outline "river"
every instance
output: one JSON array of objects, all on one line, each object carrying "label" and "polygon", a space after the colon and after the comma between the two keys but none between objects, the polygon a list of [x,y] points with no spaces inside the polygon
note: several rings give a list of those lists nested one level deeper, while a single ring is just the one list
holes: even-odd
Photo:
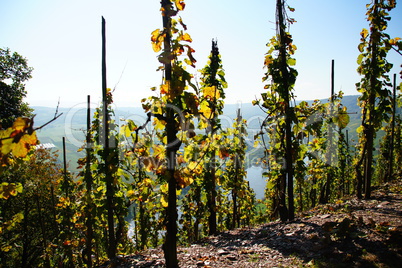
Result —
[{"label": "river", "polygon": [[262,175],[263,171],[264,170],[260,167],[256,166],[252,166],[247,169],[247,174],[246,178],[249,182],[250,183],[250,187],[254,190],[256,197],[256,199],[263,199],[266,185],[265,177],[264,179]]}]

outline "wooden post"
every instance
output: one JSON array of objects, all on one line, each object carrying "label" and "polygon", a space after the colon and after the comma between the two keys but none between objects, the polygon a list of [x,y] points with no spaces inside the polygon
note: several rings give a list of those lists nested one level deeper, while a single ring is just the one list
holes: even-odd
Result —
[{"label": "wooden post", "polygon": [[[65,137],[62,137],[63,157],[63,164],[64,172],[63,170],[64,180],[63,182],[64,186],[65,196],[66,198],[70,198],[70,183],[67,171],[67,167],[66,148]],[[71,230],[72,226],[71,218],[73,213],[72,213],[71,209],[68,205],[66,208],[66,214],[68,215],[66,218],[67,235],[67,239],[71,239],[72,234]],[[73,261],[73,257],[72,250],[68,249],[66,254],[67,256],[69,265],[71,265]]]},{"label": "wooden post", "polygon": [[86,247],[83,253],[83,258],[88,267],[91,268],[92,266],[92,250],[93,228],[93,223],[92,216],[93,204],[91,196],[92,190],[92,176],[90,167],[91,167],[92,144],[91,125],[90,99],[90,94],[87,97],[87,124],[86,147],[86,164],[85,171],[86,193],[87,197],[86,212],[86,226],[87,230],[86,237]]},{"label": "wooden post", "polygon": [[67,167],[66,150],[65,137],[62,137],[63,156],[63,169],[64,181],[63,181],[65,189],[65,194],[67,198],[69,195],[69,185],[68,180]]},{"label": "wooden post", "polygon": [[[349,136],[349,132],[346,128],[346,140],[347,156],[348,156],[346,160],[346,165],[349,167],[351,165],[350,160],[350,153]],[[346,184],[346,194],[349,195],[350,193],[350,175],[349,173],[348,178],[349,178]]]},{"label": "wooden post", "polygon": [[334,59],[332,59],[331,66],[331,102],[333,102],[333,98],[335,93],[334,90]]},{"label": "wooden post", "polygon": [[329,202],[331,191],[331,187],[333,176],[333,171],[334,167],[332,167],[333,161],[332,154],[334,150],[333,135],[334,135],[333,122],[334,111],[333,106],[335,92],[334,89],[334,60],[332,60],[331,65],[331,86],[330,107],[329,114],[328,135],[328,139],[327,157],[326,162],[327,160],[327,166],[328,170],[327,179],[322,190],[323,191],[320,195],[320,203],[325,204]]},{"label": "wooden post", "polygon": [[[366,138],[366,158],[364,166],[364,199],[371,199],[371,184],[373,168],[372,169],[373,159],[374,140],[375,132],[373,117],[375,110],[376,88],[377,82],[377,78],[372,74],[370,77],[369,86],[370,90],[369,94],[368,105],[369,109],[368,114],[368,118],[366,122],[367,127],[364,131]],[[378,55],[378,48],[377,37],[379,33],[378,25],[371,27],[370,39],[371,53],[371,58],[370,69],[373,70],[378,67],[377,59]],[[374,0],[373,16],[377,18],[379,10],[379,0]]]},{"label": "wooden post", "polygon": [[[176,180],[174,176],[177,147],[177,136],[176,138],[177,131],[175,121],[175,116],[171,101],[168,100],[166,114],[166,126],[167,144],[166,153],[168,177],[168,206],[166,211],[167,215],[166,222],[166,238],[163,247],[166,264],[166,268],[174,268],[178,267],[177,252],[177,220],[178,216],[177,211]],[[170,15],[172,8],[172,4],[170,0],[161,0],[161,6],[164,10],[162,18],[163,22],[163,27],[166,35],[164,39],[164,51],[167,55],[171,55],[171,20]],[[172,72],[172,65],[170,61],[164,64],[165,69],[164,75],[165,81],[171,88]]]},{"label": "wooden post", "polygon": [[67,174],[67,169],[66,154],[65,138],[66,137],[62,137],[63,154],[63,173],[65,177]]},{"label": "wooden post", "polygon": [[[207,180],[208,188],[208,198],[207,202],[209,213],[208,221],[209,229],[209,235],[214,235],[217,231],[217,215],[216,200],[217,196],[216,183],[216,155],[214,149],[211,153],[211,156],[208,170],[205,174],[205,179]],[[211,113],[212,115],[209,121],[209,126],[206,131],[211,131],[212,137],[215,133],[216,125],[216,120],[215,115],[216,107],[215,103],[211,105]],[[219,52],[217,44],[217,41],[212,40],[212,45],[211,54],[212,54],[211,61],[211,66],[219,64],[216,61],[219,56]],[[215,86],[217,91],[216,70],[212,67],[211,81],[209,86]]]},{"label": "wooden post", "polygon": [[[277,0],[277,26],[279,34],[280,44],[279,55],[281,62],[281,70],[283,77],[281,82],[283,85],[283,89],[282,96],[284,100],[284,105],[285,109],[284,113],[285,119],[285,171],[281,179],[280,199],[281,207],[280,216],[282,221],[293,220],[294,218],[294,205],[293,184],[294,170],[293,172],[292,142],[292,109],[290,106],[290,97],[288,79],[289,75],[287,61],[287,53],[286,46],[288,41],[288,37],[285,31],[285,20],[284,15],[285,9],[283,0]],[[288,210],[286,207],[286,187],[287,185],[288,201]]]},{"label": "wooden post", "polygon": [[102,86],[103,120],[103,130],[104,152],[103,160],[105,165],[106,195],[107,223],[108,221],[108,246],[107,251],[109,259],[115,259],[116,255],[116,246],[114,226],[114,213],[113,208],[114,204],[114,195],[113,178],[110,170],[109,159],[110,152],[109,137],[109,123],[107,94],[106,63],[106,39],[105,20],[102,16]]},{"label": "wooden post", "polygon": [[395,128],[396,100],[396,74],[394,74],[393,79],[393,90],[392,113],[391,132],[391,141],[390,148],[389,165],[387,174],[386,178],[386,182],[392,180],[393,173],[394,151]]}]

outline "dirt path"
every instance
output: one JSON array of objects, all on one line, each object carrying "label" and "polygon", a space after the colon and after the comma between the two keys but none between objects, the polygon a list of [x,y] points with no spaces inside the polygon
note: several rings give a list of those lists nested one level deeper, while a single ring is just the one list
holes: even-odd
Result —
[{"label": "dirt path", "polygon": [[[278,222],[273,222],[253,228],[235,230],[221,233],[215,236],[209,237],[189,247],[178,249],[178,257],[181,267],[326,267],[402,267],[402,186],[389,186],[373,192],[373,200],[361,200],[353,199],[335,204],[320,206],[299,216],[298,220],[285,224]],[[161,249],[152,249],[137,255],[123,257],[118,267],[164,267],[164,257]]]}]

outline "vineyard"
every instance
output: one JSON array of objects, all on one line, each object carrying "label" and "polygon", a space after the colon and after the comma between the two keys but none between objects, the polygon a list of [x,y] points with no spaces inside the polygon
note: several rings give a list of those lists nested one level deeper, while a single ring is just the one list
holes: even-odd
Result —
[{"label": "vineyard", "polygon": [[[91,107],[91,96],[87,96],[87,107],[75,112],[58,107],[48,116],[33,115],[34,111],[22,99],[26,95],[24,82],[31,78],[31,69],[20,54],[1,49],[0,185],[0,267],[118,267],[123,259],[143,258],[143,267],[178,267],[182,265],[208,267],[218,257],[210,255],[210,260],[190,259],[183,256],[183,247],[190,252],[202,244],[221,248],[231,234],[237,241],[218,252],[218,256],[233,256],[233,248],[243,247],[250,263],[254,257],[266,265],[274,253],[268,253],[270,245],[290,255],[267,230],[275,225],[290,240],[315,239],[334,251],[333,244],[342,239],[367,236],[375,229],[393,237],[398,235],[394,222],[381,221],[381,215],[371,220],[352,216],[352,211],[361,211],[363,204],[376,213],[375,206],[383,205],[399,218],[401,208],[390,201],[381,204],[374,202],[388,197],[385,189],[378,190],[379,185],[391,185],[393,198],[400,198],[402,145],[401,110],[402,101],[397,74],[390,75],[393,64],[387,60],[387,53],[392,50],[402,56],[402,40],[398,37],[391,37],[386,33],[390,12],[396,5],[396,1],[374,0],[367,7],[368,28],[361,30],[357,71],[362,79],[355,84],[359,94],[356,105],[344,102],[353,99],[334,89],[335,60],[331,64],[331,96],[328,100],[296,101],[294,93],[298,73],[296,68],[297,40],[293,40],[289,27],[297,21],[288,15],[298,13],[283,0],[276,0],[276,35],[268,39],[267,52],[262,60],[265,74],[262,80],[265,84],[260,97],[244,107],[235,107],[229,116],[225,109],[225,95],[230,86],[227,81],[218,41],[213,38],[207,65],[196,72],[196,53],[192,45],[192,38],[180,14],[185,11],[186,3],[182,0],[162,0],[160,9],[162,25],[150,33],[151,46],[157,56],[156,67],[161,76],[160,86],[151,88],[135,113],[123,118],[117,116],[113,104],[113,90],[107,86],[107,22],[102,16],[102,101],[100,107]],[[252,166],[260,166],[265,183],[262,198],[257,198],[246,171]],[[309,254],[307,259],[276,264],[287,266],[322,263],[321,256]],[[41,130],[46,130],[54,136],[49,138],[60,150],[48,149],[41,145]],[[74,135],[72,125],[64,129],[65,133],[53,128],[61,117],[65,123],[77,122]],[[323,210],[332,216],[337,210],[345,217],[349,208],[349,218],[318,216]],[[266,254],[254,248],[253,241],[259,240],[267,250]],[[341,254],[350,266],[357,254]],[[146,254],[163,256],[149,265]],[[307,215],[316,218],[304,221],[299,218]],[[314,225],[323,225],[323,231],[317,231]],[[304,229],[311,237],[301,237]],[[63,138],[56,141],[56,136],[66,134]],[[74,145],[80,146],[76,153]]]}]

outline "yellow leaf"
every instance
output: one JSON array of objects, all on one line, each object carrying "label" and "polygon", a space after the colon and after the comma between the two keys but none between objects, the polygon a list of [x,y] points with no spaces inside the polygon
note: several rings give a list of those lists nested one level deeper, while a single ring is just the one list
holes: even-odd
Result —
[{"label": "yellow leaf", "polygon": [[184,62],[188,65],[193,66],[194,65],[189,59],[185,58],[184,57]]},{"label": "yellow leaf", "polygon": [[192,174],[200,175],[202,172],[202,167],[198,162],[194,161],[193,161],[188,164],[189,173]]},{"label": "yellow leaf", "polygon": [[162,106],[161,102],[158,101],[152,104],[152,112],[155,114],[162,114]]},{"label": "yellow leaf", "polygon": [[154,52],[159,52],[161,50],[163,41],[163,37],[159,29],[156,29],[151,33],[151,37],[152,45]]},{"label": "yellow leaf", "polygon": [[181,185],[182,183],[181,188],[184,188],[192,184],[194,180],[192,176],[191,175],[189,176],[184,175],[180,177],[182,178],[181,179],[180,183]]},{"label": "yellow leaf", "polygon": [[191,36],[187,33],[184,33],[186,34],[180,36],[179,38],[179,42],[180,41],[192,42],[192,40]]},{"label": "yellow leaf", "polygon": [[401,38],[397,37],[393,39],[391,39],[389,40],[389,44],[392,45],[396,45],[399,40],[401,40]]},{"label": "yellow leaf", "polygon": [[168,191],[168,184],[166,183],[167,184],[162,184],[160,187],[161,192],[163,193],[167,193]]},{"label": "yellow leaf", "polygon": [[127,126],[125,126],[124,129],[124,133],[125,137],[130,137],[131,136],[131,132],[129,127]]},{"label": "yellow leaf", "polygon": [[208,127],[208,122],[205,118],[201,118],[199,122],[199,125],[198,125],[200,129],[204,129]]},{"label": "yellow leaf", "polygon": [[160,30],[158,29],[154,30],[151,34],[151,40],[152,42],[156,42],[157,41],[160,34]]},{"label": "yellow leaf", "polygon": [[361,33],[362,38],[365,39],[368,35],[368,30],[364,28]]},{"label": "yellow leaf", "polygon": [[154,118],[154,128],[157,130],[163,130],[165,128],[166,122],[164,120],[160,120],[156,118]]},{"label": "yellow leaf", "polygon": [[293,44],[290,44],[289,48],[289,52],[292,56],[294,54],[297,49],[297,46]]},{"label": "yellow leaf", "polygon": [[159,52],[161,49],[162,48],[162,44],[158,42],[159,43],[152,43],[152,47],[154,51],[155,52]]},{"label": "yellow leaf", "polygon": [[11,196],[15,196],[19,193],[22,193],[23,188],[21,184],[20,183],[14,184],[16,183],[11,183],[3,182],[0,186],[0,198],[7,199]]},{"label": "yellow leaf", "polygon": [[24,135],[21,139],[22,140],[30,145],[37,145],[38,141],[37,139],[36,132],[33,132],[33,133],[29,135],[29,134]]},{"label": "yellow leaf", "polygon": [[178,56],[183,55],[181,54],[185,51],[184,50],[183,46],[178,46],[177,49],[176,48],[173,54],[177,55]]},{"label": "yellow leaf", "polygon": [[222,135],[218,134],[214,134],[213,137],[213,139],[217,141],[222,140]]},{"label": "yellow leaf", "polygon": [[129,190],[128,192],[127,190],[127,196],[129,196],[129,197],[134,195],[135,192],[133,190]]},{"label": "yellow leaf", "polygon": [[4,139],[9,138],[13,131],[13,129],[11,128],[7,128],[9,129],[1,130],[0,128],[0,138],[3,143]]},{"label": "yellow leaf", "polygon": [[12,130],[13,129],[9,128],[6,130],[0,130],[0,138],[2,139],[1,142],[1,153],[2,155],[6,155],[11,152],[13,141],[12,143],[13,139],[9,137],[11,136]]},{"label": "yellow leaf", "polygon": [[119,168],[118,167],[116,174],[118,176],[122,176],[126,173],[125,172],[123,169]]},{"label": "yellow leaf", "polygon": [[265,64],[265,66],[269,66],[273,61],[273,59],[272,55],[269,54],[265,56],[264,66]]},{"label": "yellow leaf", "polygon": [[36,145],[37,141],[36,134],[34,131],[34,133],[30,135],[28,134],[23,135],[19,141],[18,143],[12,143],[11,148],[12,152],[15,157],[22,158],[26,157],[31,147],[31,145]]},{"label": "yellow leaf", "polygon": [[163,94],[168,94],[169,92],[169,83],[164,83],[166,84],[162,84],[160,87],[160,93]]},{"label": "yellow leaf", "polygon": [[164,159],[165,155],[165,147],[162,145],[154,145],[153,148],[153,153],[154,157],[155,157],[160,160],[163,159]]},{"label": "yellow leaf", "polygon": [[0,249],[1,251],[6,252],[10,251],[13,247],[14,246],[8,245],[2,245]]},{"label": "yellow leaf", "polygon": [[255,140],[253,146],[254,148],[258,148],[260,146],[260,142],[257,140]]},{"label": "yellow leaf", "polygon": [[208,104],[208,102],[205,101],[201,102],[200,107],[199,113],[200,112],[205,117],[209,119],[211,118],[212,111]]},{"label": "yellow leaf", "polygon": [[180,196],[182,192],[182,189],[176,189],[176,196]]},{"label": "yellow leaf", "polygon": [[182,0],[175,0],[175,4],[178,10],[184,10],[185,6],[185,2]]},{"label": "yellow leaf", "polygon": [[219,90],[217,90],[215,86],[211,86],[213,87],[205,87],[203,90],[204,97],[212,99],[216,99],[220,98],[220,94]]},{"label": "yellow leaf", "polygon": [[166,196],[164,195],[162,195],[161,199],[161,203],[163,207],[168,207],[168,201],[166,200]]},{"label": "yellow leaf", "polygon": [[13,125],[12,129],[13,128],[16,130],[21,131],[27,128],[29,124],[30,120],[31,119],[26,118],[22,118],[20,117],[18,118],[17,118],[13,124]]},{"label": "yellow leaf", "polygon": [[146,178],[143,180],[143,184],[148,186],[152,184],[152,180],[148,178]]}]

